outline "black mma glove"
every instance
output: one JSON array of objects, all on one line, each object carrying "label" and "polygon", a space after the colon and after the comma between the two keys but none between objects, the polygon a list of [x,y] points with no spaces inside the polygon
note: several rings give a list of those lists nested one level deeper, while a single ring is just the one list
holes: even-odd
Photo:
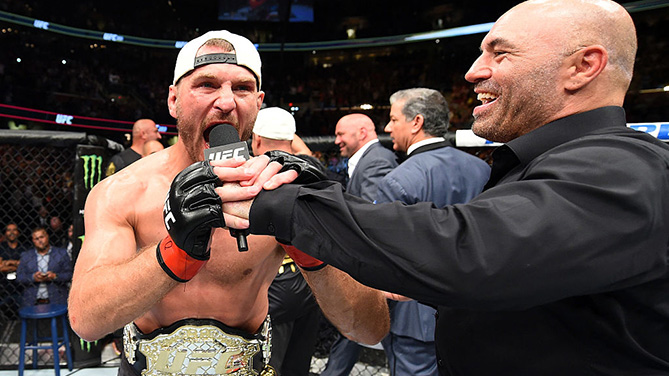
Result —
[{"label": "black mma glove", "polygon": [[177,175],[171,184],[165,203],[163,214],[164,222],[169,235],[158,244],[157,251],[157,257],[160,265],[169,276],[179,282],[186,282],[195,276],[202,267],[210,259],[210,241],[213,228],[225,226],[220,197],[216,193],[214,188],[221,185],[219,178],[214,174],[212,166],[206,161],[192,164]]},{"label": "black mma glove", "polygon": [[274,150],[264,153],[270,158],[270,162],[275,161],[283,165],[282,169],[278,172],[284,172],[288,170],[294,170],[298,173],[298,177],[292,182],[296,184],[307,184],[325,180],[329,180],[323,171],[306,160],[283,151]]}]

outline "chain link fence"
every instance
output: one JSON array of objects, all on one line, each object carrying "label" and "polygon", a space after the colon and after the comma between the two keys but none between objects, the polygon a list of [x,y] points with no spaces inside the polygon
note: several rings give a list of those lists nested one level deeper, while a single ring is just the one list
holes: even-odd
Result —
[{"label": "chain link fence", "polygon": [[[19,260],[23,252],[33,249],[31,238],[32,229],[45,228],[49,236],[49,242],[52,247],[67,248],[70,243],[67,234],[68,227],[72,224],[73,215],[75,147],[49,146],[49,139],[44,139],[42,144],[26,142],[15,144],[4,143],[0,137],[0,201],[2,205],[0,212],[0,221],[3,231],[3,241],[0,246],[0,257],[2,257],[2,271],[0,275],[0,351],[0,368],[15,368],[18,363],[18,348],[20,325],[17,319],[17,313],[22,303],[24,286],[18,283],[16,276],[17,268],[14,262]],[[53,363],[52,355],[50,351],[38,351],[39,364]],[[40,323],[37,328],[41,337],[49,334],[48,322]],[[28,360],[32,361],[32,352],[28,352]],[[15,242],[19,245],[15,248],[11,247]]]},{"label": "chain link fence", "polygon": [[[83,234],[83,206],[87,193],[94,184],[100,181],[103,158],[113,151],[120,150],[120,145],[99,137],[73,132],[24,131],[0,131],[0,225],[2,229],[0,236],[0,338],[0,369],[17,369],[19,354],[20,323],[17,313],[22,306],[35,304],[36,297],[28,295],[29,283],[19,283],[16,273],[21,271],[20,257],[34,249],[31,234],[34,229],[43,228],[47,231],[50,246],[66,249],[71,260],[75,259],[81,242],[79,236]],[[40,350],[36,353],[38,366],[53,367],[53,354],[51,350]],[[49,321],[37,321],[37,337],[46,337],[50,334]],[[27,351],[26,364],[32,364],[33,351]]]}]

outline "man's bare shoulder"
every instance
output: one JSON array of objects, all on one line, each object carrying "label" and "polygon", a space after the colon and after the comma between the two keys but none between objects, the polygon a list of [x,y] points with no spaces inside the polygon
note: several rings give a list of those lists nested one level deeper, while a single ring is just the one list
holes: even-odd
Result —
[{"label": "man's bare shoulder", "polygon": [[166,149],[139,160],[120,171],[104,179],[92,189],[87,200],[87,204],[93,200],[96,205],[120,208],[120,205],[128,206],[146,199],[151,201],[157,199],[162,201],[172,180],[179,170],[170,160],[171,153]]}]

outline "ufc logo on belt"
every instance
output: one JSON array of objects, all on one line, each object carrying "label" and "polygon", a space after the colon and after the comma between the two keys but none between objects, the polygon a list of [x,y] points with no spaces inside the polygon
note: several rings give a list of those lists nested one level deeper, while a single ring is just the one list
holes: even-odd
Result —
[{"label": "ufc logo on belt", "polygon": [[[185,325],[168,334],[161,334],[152,339],[143,339],[138,342],[138,351],[146,357],[146,369],[141,372],[144,376],[177,375],[226,375],[247,376],[259,374],[254,367],[254,357],[261,349],[261,344],[255,340],[249,341],[239,336],[228,334],[221,329],[212,325],[196,326]],[[258,367],[263,367],[263,359],[259,359]]]},{"label": "ufc logo on belt", "polygon": [[198,369],[203,368],[205,372],[210,371],[213,367],[213,373],[203,373],[214,375],[224,375],[232,373],[249,366],[249,356],[244,356],[244,352],[241,348],[234,352],[229,351],[218,353],[211,351],[193,351],[189,353],[182,351],[166,351],[160,353],[155,366],[156,371],[172,374],[194,375],[198,374]]}]

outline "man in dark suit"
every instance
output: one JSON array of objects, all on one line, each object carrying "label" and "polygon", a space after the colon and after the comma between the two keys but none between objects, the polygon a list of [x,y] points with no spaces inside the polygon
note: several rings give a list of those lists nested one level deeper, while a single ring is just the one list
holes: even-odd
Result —
[{"label": "man in dark suit", "polygon": [[[348,157],[348,174],[349,180],[346,187],[346,192],[373,202],[376,195],[378,182],[389,172],[398,166],[394,153],[380,144],[378,138],[373,121],[366,114],[354,113],[343,116],[338,122],[335,131],[335,143],[340,149],[341,156]],[[332,345],[326,369],[322,372],[320,376],[339,376],[348,375],[358,359],[362,347],[358,344],[349,340],[340,334]]]},{"label": "man in dark suit", "polygon": [[17,272],[17,281],[24,286],[22,307],[37,304],[67,304],[69,284],[72,278],[73,268],[70,258],[64,248],[51,247],[46,229],[37,227],[32,233],[32,241],[35,247],[22,253]]},{"label": "man in dark suit", "polygon": [[[337,122],[335,133],[335,143],[340,149],[341,156],[348,157],[348,173],[349,179],[346,189],[348,193],[358,196],[372,202],[375,198],[378,181],[390,171],[397,166],[396,157],[393,152],[382,146],[379,142],[373,121],[365,114],[354,113],[343,117]],[[356,175],[356,171],[361,172]]]},{"label": "man in dark suit", "polygon": [[[472,155],[456,149],[442,137],[446,133],[449,122],[449,106],[442,94],[432,89],[414,88],[396,92],[390,98],[391,108],[389,121],[384,130],[390,133],[393,143],[393,149],[407,154],[407,158],[402,164],[382,178],[378,185],[377,204],[398,201],[407,204],[415,204],[419,202],[431,202],[437,207],[467,202],[481,192],[490,175],[490,169],[486,162]],[[413,300],[394,302],[391,306],[391,330],[382,342],[389,362],[390,374],[397,376],[438,376],[434,338],[436,309]]]}]

